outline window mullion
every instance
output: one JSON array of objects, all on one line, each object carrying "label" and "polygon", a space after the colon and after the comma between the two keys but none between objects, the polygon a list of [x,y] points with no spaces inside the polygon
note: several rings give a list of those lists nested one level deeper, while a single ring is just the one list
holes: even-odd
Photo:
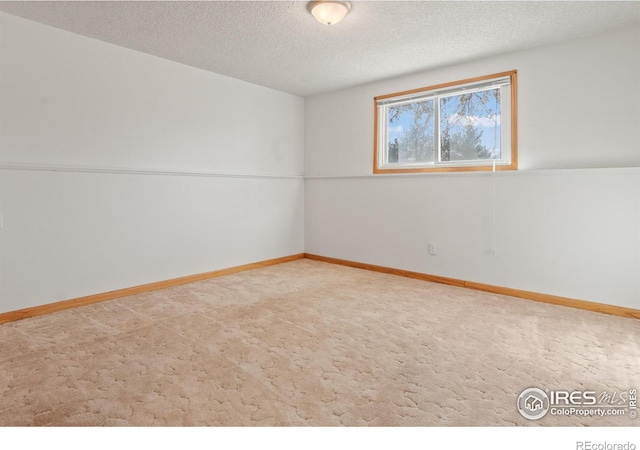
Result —
[{"label": "window mullion", "polygon": [[441,154],[440,150],[441,146],[440,125],[440,98],[441,97],[437,96],[433,98],[434,104],[434,147],[434,164],[437,164],[441,162]]}]

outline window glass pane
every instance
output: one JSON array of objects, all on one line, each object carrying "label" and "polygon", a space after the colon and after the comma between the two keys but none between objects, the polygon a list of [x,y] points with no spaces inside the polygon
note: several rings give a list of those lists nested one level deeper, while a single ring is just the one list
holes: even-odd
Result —
[{"label": "window glass pane", "polygon": [[502,158],[500,121],[501,113],[499,88],[485,90],[440,98],[440,161],[458,161],[482,159],[498,159]]},{"label": "window glass pane", "polygon": [[388,107],[387,139],[388,145],[388,163],[408,163],[433,162],[435,145],[434,130],[434,103],[432,99]]}]

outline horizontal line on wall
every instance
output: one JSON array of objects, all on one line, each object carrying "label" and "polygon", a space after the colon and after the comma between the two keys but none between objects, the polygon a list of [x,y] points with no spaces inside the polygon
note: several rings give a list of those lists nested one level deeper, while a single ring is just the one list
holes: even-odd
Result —
[{"label": "horizontal line on wall", "polygon": [[453,177],[466,175],[475,177],[480,176],[498,176],[502,177],[525,176],[573,175],[596,174],[640,174],[640,167],[620,167],[618,168],[582,168],[560,169],[542,169],[503,171],[498,171],[454,172],[402,173],[382,174],[342,175],[324,175],[304,176],[305,180],[342,179],[363,179],[372,178],[379,179],[405,177],[406,178],[418,177],[422,178],[427,177]]},{"label": "horizontal line on wall", "polygon": [[185,276],[107,292],[36,306],[10,312],[0,313],[0,324],[43,315],[105,301],[139,294],[218,277],[279,264],[304,258],[303,253],[286,256],[247,264],[199,274]]},{"label": "horizontal line on wall", "polygon": [[574,308],[634,319],[640,319],[640,310],[631,308],[582,300],[499,286],[422,273],[364,263],[305,253],[304,257],[308,259],[383,273],[437,283],[482,291],[539,302]]},{"label": "horizontal line on wall", "polygon": [[475,176],[490,176],[494,175],[502,177],[521,176],[576,175],[591,174],[640,174],[640,167],[602,168],[550,169],[521,170],[509,171],[449,172],[378,174],[346,175],[316,175],[312,176],[292,175],[246,174],[209,172],[174,171],[150,169],[135,169],[50,165],[41,165],[17,163],[0,163],[0,170],[17,171],[39,171],[77,173],[116,174],[137,175],[176,176],[195,177],[228,178],[267,179],[317,180],[332,179],[371,179],[426,177],[444,177],[468,175]]},{"label": "horizontal line on wall", "polygon": [[297,176],[293,175],[242,174],[228,173],[204,172],[174,171],[147,169],[105,168],[99,167],[66,166],[48,165],[38,165],[14,163],[0,163],[0,170],[21,171],[36,171],[55,172],[78,173],[114,174],[137,175],[174,176],[195,177],[226,178],[270,179],[294,179],[301,180],[305,178],[301,175]]}]

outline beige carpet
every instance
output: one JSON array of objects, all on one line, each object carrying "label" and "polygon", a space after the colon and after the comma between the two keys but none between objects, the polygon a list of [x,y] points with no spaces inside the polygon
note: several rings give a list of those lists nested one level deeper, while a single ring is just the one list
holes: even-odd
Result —
[{"label": "beige carpet", "polygon": [[302,260],[2,325],[0,325],[0,425],[100,426],[105,425],[167,426],[214,425],[418,426],[513,425],[637,425],[640,420],[627,417],[561,417],[548,415],[536,422],[521,417],[516,408],[516,398],[524,388],[614,391],[640,387],[640,321],[554,306],[307,260]]}]

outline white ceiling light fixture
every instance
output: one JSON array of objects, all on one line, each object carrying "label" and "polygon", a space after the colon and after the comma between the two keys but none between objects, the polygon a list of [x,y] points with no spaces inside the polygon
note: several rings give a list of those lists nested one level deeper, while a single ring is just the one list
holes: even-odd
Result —
[{"label": "white ceiling light fixture", "polygon": [[328,25],[332,25],[341,21],[351,9],[351,2],[331,1],[312,1],[307,6],[312,15],[321,23]]}]

